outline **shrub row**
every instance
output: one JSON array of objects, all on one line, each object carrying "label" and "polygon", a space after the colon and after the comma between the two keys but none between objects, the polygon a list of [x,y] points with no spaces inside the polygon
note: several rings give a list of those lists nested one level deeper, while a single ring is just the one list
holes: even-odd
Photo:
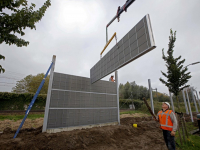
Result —
[{"label": "shrub row", "polygon": [[[0,92],[0,110],[25,110],[25,107],[29,105],[35,94],[28,93],[20,94],[4,92]],[[43,110],[45,106],[46,102],[46,94],[41,94],[40,96],[39,94],[32,108],[32,110]]]}]

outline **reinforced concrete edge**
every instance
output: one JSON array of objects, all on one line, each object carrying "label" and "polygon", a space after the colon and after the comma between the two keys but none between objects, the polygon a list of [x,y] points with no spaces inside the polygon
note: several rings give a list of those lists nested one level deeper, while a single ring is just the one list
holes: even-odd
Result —
[{"label": "reinforced concrete edge", "polygon": [[113,123],[107,123],[99,124],[89,125],[81,126],[67,127],[61,128],[47,129],[46,130],[47,133],[55,133],[65,131],[70,131],[78,129],[84,129],[88,128],[99,127],[113,125],[117,125],[120,123],[116,122],[111,122]]}]

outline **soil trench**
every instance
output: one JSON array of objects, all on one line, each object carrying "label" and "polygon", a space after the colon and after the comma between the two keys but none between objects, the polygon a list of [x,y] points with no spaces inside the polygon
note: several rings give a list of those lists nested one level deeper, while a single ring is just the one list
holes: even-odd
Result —
[{"label": "soil trench", "polygon": [[[55,149],[84,150],[82,149],[91,150],[133,150],[131,149],[138,150],[167,150],[166,146],[163,139],[162,131],[159,127],[159,123],[155,122],[151,117],[129,117],[125,118],[121,118],[121,125],[112,126],[96,127],[89,129],[75,130],[66,132],[52,133],[50,134],[46,133],[42,133],[42,126],[35,128],[31,128],[21,129],[16,139],[13,139],[14,133],[15,135],[16,130],[12,130],[10,126],[4,129],[3,133],[0,134],[0,149],[16,149],[14,150],[21,149],[30,149],[34,150],[39,149]],[[138,124],[138,127],[136,128],[133,127],[133,124]]]}]

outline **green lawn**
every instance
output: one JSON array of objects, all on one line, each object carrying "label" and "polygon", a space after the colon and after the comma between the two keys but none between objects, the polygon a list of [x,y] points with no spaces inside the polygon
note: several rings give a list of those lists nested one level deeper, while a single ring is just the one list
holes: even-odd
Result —
[{"label": "green lawn", "polygon": [[[25,115],[0,115],[0,120],[6,120],[7,119],[16,121],[24,118]],[[27,118],[30,119],[35,120],[33,119],[42,118],[44,117],[44,114],[29,114]]]},{"label": "green lawn", "polygon": [[[180,143],[180,140],[178,136],[178,133],[176,133],[176,142],[177,142],[179,146],[177,146],[177,149],[180,150],[200,150],[200,136],[198,135],[193,135],[189,134],[189,136],[187,140],[185,141],[187,142],[183,142],[182,146]],[[188,132],[194,130],[198,129],[198,127],[195,127],[192,122],[187,122],[186,125]]]},{"label": "green lawn", "polygon": [[131,114],[140,113],[150,115],[150,113],[139,110],[128,110],[126,111],[120,112],[120,115],[125,114]]}]

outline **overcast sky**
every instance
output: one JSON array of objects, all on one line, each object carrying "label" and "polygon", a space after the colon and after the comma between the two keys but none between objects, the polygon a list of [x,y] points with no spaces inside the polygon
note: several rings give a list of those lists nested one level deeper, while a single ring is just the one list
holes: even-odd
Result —
[{"label": "overcast sky", "polygon": [[[36,24],[36,30],[25,29],[26,34],[23,38],[31,43],[26,47],[16,47],[15,45],[9,46],[4,43],[0,45],[0,53],[6,57],[5,61],[0,60],[0,64],[6,69],[6,73],[0,75],[0,91],[10,91],[16,81],[21,79],[30,74],[35,75],[39,73],[46,73],[52,59],[52,55],[56,55],[56,62],[55,71],[57,72],[81,76],[90,77],[90,69],[100,58],[100,53],[105,45],[106,41],[106,24],[112,19],[116,13],[118,6],[122,6],[126,0],[57,0],[51,0],[51,5],[47,10],[44,16],[40,22]],[[135,81],[138,85],[142,85],[148,87],[148,79],[151,79],[152,84],[152,88],[157,88],[159,92],[168,94],[168,90],[158,79],[162,77],[161,70],[166,72],[165,64],[162,58],[162,48],[164,48],[166,53],[168,46],[170,29],[177,30],[177,40],[175,44],[174,53],[175,57],[181,56],[186,59],[184,66],[194,62],[200,61],[200,8],[200,0],[195,0],[136,0],[128,9],[126,13],[121,13],[120,22],[115,21],[109,26],[108,31],[109,39],[115,31],[119,40],[148,13],[150,15],[155,41],[157,47],[153,50],[122,68],[118,70],[119,76],[119,82],[123,83]],[[199,80],[200,74],[200,63],[189,67],[192,77],[188,83],[193,86],[200,92],[200,84]],[[42,6],[45,0],[32,0],[31,2],[35,3],[38,8]],[[114,46],[115,42],[113,40],[104,53],[104,55]],[[109,76],[103,79],[108,80]]]}]

